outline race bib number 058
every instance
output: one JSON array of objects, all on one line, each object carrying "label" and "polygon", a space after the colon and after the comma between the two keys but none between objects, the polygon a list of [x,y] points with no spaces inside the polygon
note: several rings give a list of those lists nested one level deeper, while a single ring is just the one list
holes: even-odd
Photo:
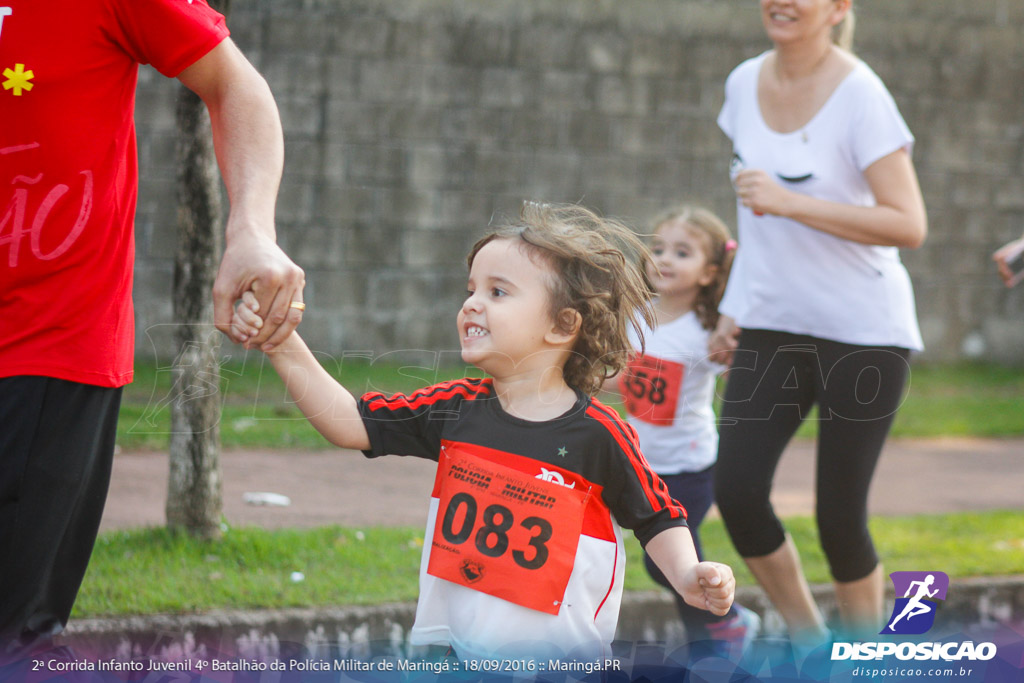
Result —
[{"label": "race bib number 058", "polygon": [[439,505],[428,565],[429,574],[514,603],[532,609],[551,614],[559,612],[573,566],[583,522],[588,493],[535,478],[518,470],[472,456],[449,447],[441,452],[437,476]]},{"label": "race bib number 058", "polygon": [[620,376],[620,387],[627,412],[637,419],[656,425],[667,426],[674,423],[680,391],[686,367],[681,363],[644,355],[634,358]]}]

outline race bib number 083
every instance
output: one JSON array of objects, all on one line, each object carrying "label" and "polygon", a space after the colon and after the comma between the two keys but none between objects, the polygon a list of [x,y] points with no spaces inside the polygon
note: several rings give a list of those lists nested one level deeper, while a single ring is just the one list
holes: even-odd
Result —
[{"label": "race bib number 083", "polygon": [[572,570],[583,522],[588,493],[534,478],[528,474],[448,447],[440,455],[437,477],[439,505],[428,565],[429,574],[514,603],[532,609],[551,614],[559,611]]}]

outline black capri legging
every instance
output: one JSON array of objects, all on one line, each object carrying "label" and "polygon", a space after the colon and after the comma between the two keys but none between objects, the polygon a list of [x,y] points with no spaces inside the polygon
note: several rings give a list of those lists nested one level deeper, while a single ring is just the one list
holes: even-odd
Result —
[{"label": "black capri legging", "polygon": [[867,526],[867,497],[875,466],[901,400],[909,371],[909,350],[901,348],[860,346],[781,332],[744,329],[729,374],[720,420],[720,441],[715,487],[716,501],[732,541],[743,558],[768,555],[784,544],[785,532],[769,501],[773,475],[785,447],[815,402],[818,406],[816,515],[822,546],[835,581],[848,582],[866,577],[879,562]]}]

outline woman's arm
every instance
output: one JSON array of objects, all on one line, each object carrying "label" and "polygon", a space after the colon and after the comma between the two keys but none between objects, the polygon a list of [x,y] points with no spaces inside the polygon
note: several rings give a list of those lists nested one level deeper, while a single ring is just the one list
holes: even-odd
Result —
[{"label": "woman's arm", "polygon": [[917,248],[923,243],[927,233],[927,216],[915,169],[908,153],[901,149],[881,158],[866,169],[864,176],[875,197],[876,205],[869,207],[857,206],[815,198],[786,189],[776,182],[762,169],[750,169],[739,171],[733,184],[742,203],[756,212],[783,216],[837,237],[864,244]]}]

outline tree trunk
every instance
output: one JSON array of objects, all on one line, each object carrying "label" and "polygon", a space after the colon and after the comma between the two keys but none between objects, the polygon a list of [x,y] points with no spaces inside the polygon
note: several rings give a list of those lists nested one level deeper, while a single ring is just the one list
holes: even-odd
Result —
[{"label": "tree trunk", "polygon": [[171,405],[170,469],[166,509],[167,524],[170,529],[183,529],[193,536],[211,538],[219,537],[222,506],[221,477],[219,454],[219,427],[221,408],[219,359],[220,334],[213,326],[212,287],[222,251],[222,206],[219,180],[206,107],[197,95],[181,85],[176,108],[177,133],[178,242],[174,272],[174,298],[175,342],[179,352],[173,368],[174,395]]}]

